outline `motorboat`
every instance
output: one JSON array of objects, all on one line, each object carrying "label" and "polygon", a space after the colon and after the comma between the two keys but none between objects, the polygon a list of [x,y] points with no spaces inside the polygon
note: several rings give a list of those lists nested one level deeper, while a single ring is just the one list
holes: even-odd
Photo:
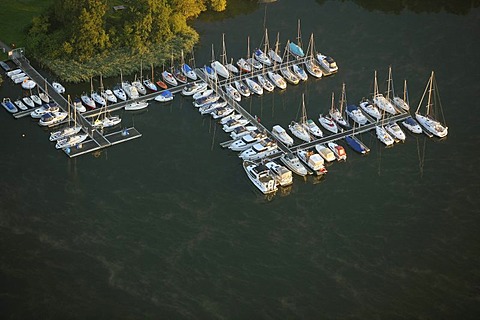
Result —
[{"label": "motorboat", "polygon": [[177,86],[178,84],[177,80],[174,77],[171,73],[166,70],[162,72],[162,77],[163,81],[164,81],[168,84],[172,86]]},{"label": "motorboat", "polygon": [[28,107],[21,101],[23,100],[17,99],[14,103],[17,107],[19,109],[23,111],[28,109]]},{"label": "motorboat", "polygon": [[212,68],[212,67],[205,65],[203,68],[203,70],[207,77],[214,81],[218,80],[217,73],[216,75],[215,69]]},{"label": "motorboat", "polygon": [[198,108],[217,101],[221,97],[217,94],[211,94],[211,95],[198,99],[193,102],[194,106]]},{"label": "motorboat", "polygon": [[354,105],[348,105],[345,110],[347,114],[352,120],[360,125],[362,125],[366,124],[368,120],[358,107]]},{"label": "motorboat", "polygon": [[298,150],[297,153],[298,158],[310,169],[317,175],[322,175],[328,172],[324,165],[324,159],[317,153],[311,150]]},{"label": "motorboat", "polygon": [[122,82],[121,87],[122,85],[122,88],[126,94],[130,99],[135,99],[139,97],[139,93],[136,87],[127,82]]},{"label": "motorboat", "polygon": [[267,66],[271,66],[272,64],[272,63],[271,59],[267,56],[267,54],[260,49],[256,49],[254,52],[254,58],[259,62]]},{"label": "motorboat", "polygon": [[237,62],[237,65],[243,73],[250,73],[252,71],[252,67],[244,58],[240,58]]},{"label": "motorboat", "polygon": [[91,97],[95,103],[99,104],[101,106],[105,106],[106,104],[106,100],[100,94],[96,92],[92,92],[91,95]]},{"label": "motorboat", "polygon": [[[207,114],[211,114],[217,110],[223,108],[227,106],[227,102],[225,101],[219,101],[221,100],[210,103],[198,108],[199,111],[202,115]],[[232,107],[232,113],[234,109]]]},{"label": "motorboat", "polygon": [[300,161],[298,157],[292,153],[285,153],[287,154],[283,154],[280,158],[280,161],[286,166],[294,173],[301,176],[305,176],[309,173],[305,167]]},{"label": "motorboat", "polygon": [[379,93],[377,93],[372,99],[374,104],[380,109],[390,114],[394,115],[397,113],[393,105],[383,94]]},{"label": "motorboat", "polygon": [[278,88],[282,89],[282,90],[286,88],[287,84],[285,80],[282,76],[277,73],[272,71],[268,71],[267,74],[270,79]]},{"label": "motorboat", "polygon": [[248,120],[244,118],[242,118],[235,120],[231,120],[224,124],[222,129],[226,132],[228,133],[232,131],[237,127],[244,126],[249,123],[249,120]]},{"label": "motorboat", "polygon": [[372,117],[377,120],[380,120],[382,116],[380,112],[377,107],[368,100],[366,99],[365,99],[361,101],[359,105],[362,110],[366,113]]},{"label": "motorboat", "polygon": [[327,144],[328,148],[330,148],[338,161],[346,161],[347,157],[347,154],[343,146],[339,145],[334,142],[330,142],[328,143]]},{"label": "motorboat", "polygon": [[62,121],[68,116],[68,112],[57,111],[53,111],[55,112],[48,112],[44,114],[40,117],[39,124],[41,126],[50,126],[58,123]]},{"label": "motorboat", "polygon": [[35,104],[31,98],[27,96],[22,98],[23,102],[29,107],[32,108],[36,105]]},{"label": "motorboat", "polygon": [[9,65],[5,62],[4,61],[0,61],[0,66],[5,70],[3,71],[9,72],[11,69]]},{"label": "motorboat", "polygon": [[88,136],[85,132],[80,134],[75,134],[64,138],[57,141],[55,145],[56,149],[62,149],[71,147],[79,144],[86,140]]},{"label": "motorboat", "polygon": [[242,116],[241,114],[233,113],[232,113],[229,115],[221,118],[219,122],[222,126],[223,125],[230,120],[236,120],[241,118]]},{"label": "motorboat", "polygon": [[47,113],[59,112],[59,106],[53,103],[50,104],[46,104],[41,107],[34,109],[30,114],[32,118],[36,119],[41,118],[41,116]]},{"label": "motorboat", "polygon": [[15,113],[18,112],[18,108],[11,102],[10,98],[4,98],[1,104],[7,111],[11,113]]},{"label": "motorboat", "polygon": [[57,131],[51,133],[49,139],[51,141],[55,141],[66,138],[73,135],[77,134],[82,128],[82,126],[80,125],[76,125],[72,126],[69,126],[61,130]]},{"label": "motorboat", "polygon": [[167,90],[164,90],[153,99],[156,101],[161,102],[165,102],[170,101],[174,99],[174,97],[171,91]]},{"label": "motorboat", "polygon": [[126,105],[125,105],[124,109],[128,111],[132,111],[139,110],[146,108],[148,105],[149,104],[145,101],[134,101],[130,103],[129,103]]},{"label": "motorboat", "polygon": [[39,96],[34,94],[30,96],[31,100],[37,105],[41,106],[42,105],[42,101],[39,97]]},{"label": "motorboat", "polygon": [[317,138],[323,137],[323,133],[316,123],[311,119],[307,119],[305,123],[303,123],[304,128],[312,135],[315,137],[319,137]]},{"label": "motorboat", "polygon": [[[232,106],[228,105],[224,105],[226,106],[216,108],[210,113],[213,119],[216,119],[226,117],[233,113],[235,110]],[[226,102],[216,102],[219,104],[226,104]]]},{"label": "motorboat", "polygon": [[273,154],[279,151],[277,145],[273,140],[268,138],[255,144],[251,147],[243,151],[238,156],[244,160],[259,160],[265,157]]},{"label": "motorboat", "polygon": [[295,143],[294,142],[293,138],[289,135],[288,134],[284,128],[279,125],[274,125],[271,132],[273,136],[283,143],[284,145],[289,146],[293,145]]},{"label": "motorboat", "polygon": [[182,90],[181,94],[185,96],[191,96],[197,93],[198,92],[202,92],[206,90],[207,90],[207,85],[205,82],[201,81],[202,82],[192,82],[186,85]]},{"label": "motorboat", "polygon": [[347,135],[345,138],[346,143],[355,151],[361,154],[365,154],[368,153],[369,149],[354,136]]},{"label": "motorboat", "polygon": [[117,103],[118,101],[117,97],[110,88],[101,92],[101,96],[107,101],[111,103]]},{"label": "motorboat", "polygon": [[160,80],[156,81],[156,84],[159,88],[164,89],[168,89],[168,88],[167,84],[163,81],[159,79]]},{"label": "motorboat", "polygon": [[132,82],[132,86],[134,86],[138,92],[139,94],[144,95],[147,93],[145,86],[139,81],[137,80]]},{"label": "motorboat", "polygon": [[193,99],[196,100],[207,97],[213,94],[213,89],[205,89],[207,90],[199,91],[193,95]]},{"label": "motorboat", "polygon": [[255,126],[242,126],[236,128],[230,133],[230,137],[234,140],[236,140],[247,134],[248,134],[252,131],[257,130],[259,129]]},{"label": "motorboat", "polygon": [[122,121],[120,117],[118,116],[105,116],[101,119],[99,118],[95,120],[92,124],[92,126],[99,129],[113,127],[117,125]]},{"label": "motorboat", "polygon": [[150,79],[146,79],[144,80],[143,81],[143,85],[148,89],[153,92],[154,92],[158,91],[158,89],[155,83],[153,83]]},{"label": "motorboat", "polygon": [[236,140],[231,144],[227,147],[233,151],[242,151],[247,149],[253,146],[254,144],[259,142],[267,138],[267,135],[264,134],[257,131],[253,131],[241,137],[240,139]]},{"label": "motorboat", "polygon": [[292,42],[289,42],[288,45],[289,52],[295,56],[299,58],[301,58],[305,56],[304,52],[302,48],[296,44]]},{"label": "motorboat", "polygon": [[320,114],[319,117],[319,122],[321,125],[323,127],[330,132],[335,134],[338,133],[338,127],[333,119],[330,115],[324,115]]},{"label": "motorboat", "polygon": [[17,74],[19,74],[23,72],[21,69],[16,69],[6,72],[7,76],[11,78],[13,76]]},{"label": "motorboat", "polygon": [[125,92],[121,87],[118,86],[114,88],[113,92],[115,96],[119,99],[126,102],[127,96]]},{"label": "motorboat", "polygon": [[79,98],[75,98],[73,104],[75,110],[81,113],[82,113],[86,111],[86,107],[82,104],[82,102]]},{"label": "motorboat", "polygon": [[61,84],[58,82],[52,82],[52,86],[57,93],[61,94],[65,93],[65,87]]},{"label": "motorboat", "polygon": [[275,86],[274,84],[270,82],[267,78],[262,75],[259,75],[257,76],[258,82],[263,88],[264,89],[268,91],[268,92],[272,92],[274,90]]},{"label": "motorboat", "polygon": [[251,93],[249,88],[248,87],[243,81],[239,80],[235,80],[234,83],[234,85],[237,90],[241,95],[245,97],[249,97]]},{"label": "motorboat", "polygon": [[294,121],[293,120],[289,126],[289,129],[292,133],[293,135],[302,140],[306,142],[310,142],[311,141],[311,137],[307,129],[300,123]]},{"label": "motorboat", "polygon": [[225,85],[225,90],[226,94],[234,100],[238,102],[241,101],[241,95],[236,88],[233,87],[231,83],[229,83]]},{"label": "motorboat", "polygon": [[316,150],[321,157],[328,162],[331,162],[336,160],[335,153],[334,155],[333,151],[326,147],[326,146],[322,144],[318,144],[314,146]]},{"label": "motorboat", "polygon": [[385,125],[384,126],[384,127],[389,134],[396,140],[404,142],[406,138],[405,134],[398,124],[395,122],[391,122]]},{"label": "motorboat", "polygon": [[422,133],[423,130],[417,121],[411,117],[409,117],[402,121],[403,126],[405,126],[410,132],[418,134]]},{"label": "motorboat", "polygon": [[263,93],[263,89],[258,83],[253,80],[249,78],[246,78],[245,81],[247,85],[251,91],[258,95],[262,95]]},{"label": "motorboat", "polygon": [[280,72],[286,81],[292,84],[298,84],[300,80],[288,67],[284,66],[280,68]]},{"label": "motorboat", "polygon": [[22,84],[22,88],[26,90],[32,90],[37,84],[36,82],[30,79],[27,78],[23,80]]},{"label": "motorboat", "polygon": [[308,79],[308,76],[304,69],[299,66],[300,65],[295,64],[292,66],[292,70],[296,77],[297,76],[300,80],[305,81]]},{"label": "motorboat", "polygon": [[197,76],[193,69],[186,63],[183,63],[181,66],[181,70],[184,75],[188,78],[194,81],[198,80],[197,79]]},{"label": "motorboat", "polygon": [[261,164],[256,164],[250,161],[243,161],[243,167],[248,177],[253,184],[264,194],[275,193],[278,189],[277,184],[275,180],[270,173],[270,171],[265,165]]},{"label": "motorboat", "polygon": [[317,60],[322,68],[329,74],[334,73],[338,71],[338,67],[337,64],[333,58],[329,56],[324,55],[320,53],[317,53],[316,56]]},{"label": "motorboat", "polygon": [[188,79],[183,73],[180,69],[176,68],[173,68],[173,75],[177,81],[184,84],[187,83]]},{"label": "motorboat", "polygon": [[85,93],[83,93],[80,97],[83,103],[86,107],[90,109],[94,109],[96,108],[95,101],[91,98]]},{"label": "motorboat", "polygon": [[50,98],[49,97],[46,93],[42,92],[38,92],[40,93],[38,95],[42,102],[43,101],[44,103],[48,103],[50,102]]},{"label": "motorboat", "polygon": [[253,58],[249,58],[245,61],[248,63],[255,69],[259,70],[263,68],[263,65],[259,62]]},{"label": "motorboat", "polygon": [[229,77],[229,72],[223,64],[218,61],[214,61],[211,63],[211,67],[215,70],[216,73],[224,78],[228,79]]},{"label": "motorboat", "polygon": [[271,174],[276,181],[278,185],[279,185],[283,187],[291,185],[293,182],[293,178],[292,171],[290,170],[286,167],[277,163],[274,161],[269,161],[265,163],[265,166],[269,169]]},{"label": "motorboat", "polygon": [[386,130],[383,126],[378,125],[375,127],[376,133],[376,135],[379,140],[387,146],[390,146],[394,144],[394,140]]}]

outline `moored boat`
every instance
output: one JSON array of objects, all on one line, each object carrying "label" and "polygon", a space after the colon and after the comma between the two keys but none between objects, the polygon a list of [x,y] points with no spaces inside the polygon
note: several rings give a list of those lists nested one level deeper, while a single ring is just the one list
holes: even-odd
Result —
[{"label": "moored boat", "polygon": [[265,166],[269,169],[271,174],[278,184],[283,187],[291,185],[293,182],[293,178],[292,171],[290,170],[286,167],[277,163],[274,161],[269,161],[265,163]]},{"label": "moored boat", "polygon": [[243,161],[243,167],[247,175],[253,184],[264,194],[273,193],[278,190],[276,180],[271,176],[270,171],[265,165],[261,164],[256,164],[250,161]]},{"label": "moored boat", "polygon": [[308,173],[307,169],[305,167],[300,161],[298,157],[292,153],[286,153],[288,154],[284,154],[280,157],[280,161],[286,165],[290,170],[298,175],[302,176],[306,176]]},{"label": "moored boat", "polygon": [[298,150],[297,153],[298,158],[310,169],[317,175],[322,175],[328,172],[324,165],[324,159],[317,153],[311,150]]},{"label": "moored boat", "polygon": [[346,161],[347,157],[347,154],[343,146],[339,145],[334,142],[329,142],[327,145],[334,154],[338,161]]},{"label": "moored boat", "polygon": [[128,111],[142,110],[143,109],[147,107],[148,107],[148,102],[144,101],[134,101],[130,103],[126,105],[125,105],[124,109]]},{"label": "moored boat", "polygon": [[417,121],[411,117],[409,117],[402,121],[402,123],[410,132],[418,134],[422,133],[423,130]]},{"label": "moored boat", "polygon": [[18,109],[22,110],[23,111],[28,109],[28,107],[21,101],[23,100],[18,99],[14,102]]},{"label": "moored boat", "polygon": [[171,91],[167,90],[163,90],[160,94],[155,97],[154,100],[160,102],[165,102],[173,100],[174,97]]},{"label": "moored boat", "polygon": [[15,113],[18,112],[18,108],[11,102],[10,98],[4,98],[1,104],[7,111],[11,113]]},{"label": "moored boat", "polygon": [[288,134],[284,128],[279,125],[274,125],[271,132],[273,136],[279,140],[284,144],[287,146],[290,146],[294,144],[294,142],[293,138],[289,135]]},{"label": "moored boat", "polygon": [[65,93],[65,87],[61,84],[58,82],[52,82],[52,86],[57,93],[61,94]]}]

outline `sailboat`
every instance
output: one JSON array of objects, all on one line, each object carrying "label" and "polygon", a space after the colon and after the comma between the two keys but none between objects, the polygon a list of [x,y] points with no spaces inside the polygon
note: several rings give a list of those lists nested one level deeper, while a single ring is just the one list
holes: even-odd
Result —
[{"label": "sailboat", "polygon": [[132,84],[137,90],[139,94],[145,95],[146,93],[146,89],[143,85],[142,83],[143,77],[143,64],[141,60],[140,76],[140,80],[137,80],[135,75],[135,81],[132,82]]},{"label": "sailboat", "polygon": [[[215,73],[221,76],[226,79],[228,79],[229,75],[229,73],[225,66],[220,62],[217,60],[215,60],[213,43],[212,45],[212,59],[211,66]],[[222,36],[223,37],[224,37],[223,33]],[[223,42],[224,44],[224,39]]]},{"label": "sailboat", "polygon": [[[319,122],[324,128],[333,133],[338,133],[338,128],[335,122],[332,117],[333,116],[320,114],[319,118]],[[332,91],[332,97],[331,110],[334,109],[334,94]]]},{"label": "sailboat", "polygon": [[301,46],[302,46],[301,41],[300,21],[300,19],[298,20],[297,35],[297,44],[294,43],[289,41],[287,45],[287,46],[289,50],[295,57],[300,58],[304,57],[305,55]]},{"label": "sailboat", "polygon": [[[164,81],[172,86],[177,86],[178,84],[177,80],[174,77],[172,73],[167,71],[168,70],[164,70],[162,73],[162,75],[163,81]],[[172,68],[173,66],[173,53],[172,55]]]},{"label": "sailboat", "polygon": [[257,48],[254,52],[254,58],[258,61],[262,63],[267,66],[271,66],[273,64],[272,63],[271,59],[267,56],[268,48],[268,32],[266,28],[265,27],[265,32],[264,47],[263,51],[259,48]]},{"label": "sailboat", "polygon": [[[194,81],[197,80],[197,76],[189,64],[185,63],[184,59],[183,50],[181,52],[181,60],[182,58],[181,65],[181,70],[186,77],[189,78]],[[194,62],[193,50],[192,48],[192,59]]]},{"label": "sailboat", "polygon": [[[375,128],[376,135],[379,140],[387,146],[389,146],[393,145],[394,141],[393,139],[387,131],[384,126],[383,123],[385,117],[385,113],[387,108],[380,108],[384,111],[382,111],[382,117],[381,124],[377,124]],[[379,96],[378,92],[378,88],[376,80],[376,70],[375,72],[374,93],[374,100],[376,96],[377,97],[380,97],[380,101],[384,100],[384,101],[389,103],[389,101],[384,97],[380,94]]]},{"label": "sailboat", "polygon": [[[396,111],[394,107],[390,101],[382,94],[378,92],[377,73],[375,69],[374,78],[374,88],[373,103],[380,109],[390,114],[395,115]],[[387,87],[388,85],[387,94],[387,98],[390,92],[390,86],[391,72],[389,72],[389,78],[387,81]]]},{"label": "sailboat", "polygon": [[306,109],[304,99],[304,94],[302,94],[302,103],[301,110],[302,114],[299,122],[292,121],[289,126],[289,129],[292,133],[294,135],[298,138],[304,141],[309,142],[311,141],[311,137],[308,131],[305,126],[307,121]]},{"label": "sailboat", "polygon": [[[158,91],[158,89],[156,85],[153,81],[154,81],[154,75],[153,62],[151,65],[151,79],[145,78],[143,81],[144,86],[150,90],[150,91],[154,92]],[[183,55],[183,50],[182,53]]]},{"label": "sailboat", "polygon": [[[86,107],[90,109],[94,109],[96,108],[95,101],[89,96],[84,92],[85,93],[82,93],[80,97],[83,103]],[[91,91],[93,91],[93,87],[92,78],[91,79]]]},{"label": "sailboat", "polygon": [[121,80],[120,85],[115,86],[113,90],[113,94],[119,99],[126,102],[127,96],[125,92],[122,87],[123,82],[123,78],[122,71],[120,68],[120,72]]},{"label": "sailboat", "polygon": [[225,86],[225,90],[227,95],[229,96],[234,100],[238,102],[242,101],[241,100],[241,94],[238,90],[238,89],[233,86],[231,80],[227,80],[227,84]]},{"label": "sailboat", "polygon": [[283,59],[282,58],[278,53],[279,39],[279,33],[277,33],[277,37],[276,41],[275,48],[274,50],[270,49],[268,52],[268,55],[273,62],[280,63],[282,63]]},{"label": "sailboat", "polygon": [[285,48],[284,57],[286,54],[287,58],[287,62],[286,65],[281,66],[280,69],[280,73],[282,74],[286,81],[287,81],[292,84],[298,84],[300,80],[294,73],[292,73],[288,67],[289,56],[287,52],[287,48],[289,47],[290,41],[287,41],[287,45]]},{"label": "sailboat", "polygon": [[406,111],[409,111],[410,107],[409,106],[407,90],[407,80],[404,80],[404,84],[403,99],[393,94],[393,98],[392,100],[395,105],[400,108]]},{"label": "sailboat", "polygon": [[315,45],[313,32],[310,37],[310,38],[307,51],[309,52],[308,58],[306,59],[305,64],[308,73],[317,78],[321,78],[323,75],[323,73],[320,67],[314,57],[314,49]]},{"label": "sailboat", "polygon": [[107,104],[106,105],[102,107],[96,119],[92,122],[92,126],[95,128],[100,129],[111,127],[112,127],[120,123],[123,120],[118,116],[113,116],[109,114]]},{"label": "sailboat", "polygon": [[[435,104],[439,104],[439,99],[438,88],[435,79],[434,75],[434,71],[432,71],[425,90],[415,113],[415,116],[417,120],[427,131],[436,136],[440,138],[446,137],[448,134],[448,127],[440,122],[440,121],[434,118],[434,111]],[[428,92],[428,98],[426,106],[426,111],[425,115],[420,114],[420,109],[424,100],[427,90]],[[443,117],[443,110],[442,115]]]},{"label": "sailboat", "polygon": [[171,73],[177,81],[184,84],[187,83],[188,79],[187,78],[180,69],[175,66],[173,62],[173,52],[172,54]]},{"label": "sailboat", "polygon": [[248,73],[252,71],[253,66],[246,61],[248,60],[250,53],[250,49],[249,44],[250,46],[249,38],[248,36],[247,41],[247,60],[243,59],[245,58],[240,58],[237,62],[238,67],[240,68],[241,72]]},{"label": "sailboat", "polygon": [[[91,96],[93,100],[101,106],[105,105],[106,103],[106,101],[104,97],[100,94],[93,90],[93,82],[91,85]],[[100,75],[100,92],[103,92],[103,86],[102,79],[102,75]]]},{"label": "sailboat", "polygon": [[342,92],[340,102],[340,109],[338,109],[333,106],[331,108],[329,112],[329,114],[332,118],[334,120],[341,126],[345,128],[350,128],[350,126],[347,121],[343,118],[343,109],[346,103],[346,86],[344,82],[342,85]]},{"label": "sailboat", "polygon": [[[51,141],[55,141],[63,139],[76,134],[82,129],[81,125],[77,124],[76,117],[76,111],[75,109],[73,110],[74,116],[74,124],[73,126],[69,126],[61,130],[57,131],[51,133],[49,139]],[[68,95],[67,99],[68,107],[68,114],[69,120],[71,117],[71,110],[70,106],[71,106],[70,96]]]},{"label": "sailboat", "polygon": [[39,88],[37,86],[38,91],[38,95],[43,102],[48,104],[50,101],[50,99],[48,95],[48,90],[46,80],[45,81],[45,92],[40,92]]},{"label": "sailboat", "polygon": [[354,123],[352,135],[349,135],[345,136],[345,140],[347,144],[348,145],[355,151],[361,154],[365,154],[369,152],[371,150],[363,144],[356,136],[355,138],[355,123]]}]

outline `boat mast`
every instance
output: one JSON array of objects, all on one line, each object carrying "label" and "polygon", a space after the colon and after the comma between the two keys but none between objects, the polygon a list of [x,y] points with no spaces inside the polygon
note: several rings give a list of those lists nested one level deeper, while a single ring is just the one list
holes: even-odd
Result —
[{"label": "boat mast", "polygon": [[227,63],[226,48],[224,38],[224,33],[222,33],[222,65],[225,65]]},{"label": "boat mast", "polygon": [[343,118],[343,107],[345,103],[346,97],[345,83],[343,83],[342,86],[342,92],[340,102],[340,113]]},{"label": "boat mast", "polygon": [[297,43],[300,48],[302,48],[301,34],[300,19],[298,19],[297,34]]},{"label": "boat mast", "polygon": [[335,112],[334,111],[334,92],[332,92],[332,96],[331,109],[331,113]]},{"label": "boat mast", "polygon": [[429,92],[427,106],[427,110],[426,115],[428,115],[430,114],[431,100],[432,91],[434,75],[434,71],[432,69],[431,76],[429,82]]},{"label": "boat mast", "polygon": [[[154,70],[153,63],[151,63],[151,81],[154,82]],[[183,51],[182,52],[183,54]]]},{"label": "boat mast", "polygon": [[404,103],[405,101],[408,105],[409,104],[407,94],[407,81],[405,78],[404,83],[404,92],[403,97]]},{"label": "boat mast", "polygon": [[307,114],[306,116],[306,108],[304,98],[304,94],[302,94],[302,116],[300,120],[301,125],[306,123]]},{"label": "boat mast", "polygon": [[374,95],[372,96],[376,97],[378,94],[378,89],[377,76],[377,72],[375,69],[374,74]]},{"label": "boat mast", "polygon": [[390,99],[390,92],[392,89],[392,97],[394,96],[393,85],[392,73],[392,69],[390,65],[389,67],[389,71],[387,83],[387,89],[386,98],[389,99]]}]

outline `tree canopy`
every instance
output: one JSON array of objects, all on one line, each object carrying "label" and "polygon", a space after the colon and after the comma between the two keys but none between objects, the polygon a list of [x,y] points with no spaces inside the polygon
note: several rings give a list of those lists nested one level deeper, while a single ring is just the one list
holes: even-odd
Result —
[{"label": "tree canopy", "polygon": [[54,59],[68,59],[82,63],[120,48],[123,50],[127,49],[133,54],[147,54],[154,48],[173,39],[178,36],[188,34],[198,38],[198,34],[187,24],[188,20],[196,17],[202,12],[207,10],[220,11],[225,10],[228,0],[123,0],[123,10],[114,10],[113,5],[119,4],[119,0],[54,0],[53,6],[41,16],[33,19],[29,32],[28,50],[41,60]]}]

